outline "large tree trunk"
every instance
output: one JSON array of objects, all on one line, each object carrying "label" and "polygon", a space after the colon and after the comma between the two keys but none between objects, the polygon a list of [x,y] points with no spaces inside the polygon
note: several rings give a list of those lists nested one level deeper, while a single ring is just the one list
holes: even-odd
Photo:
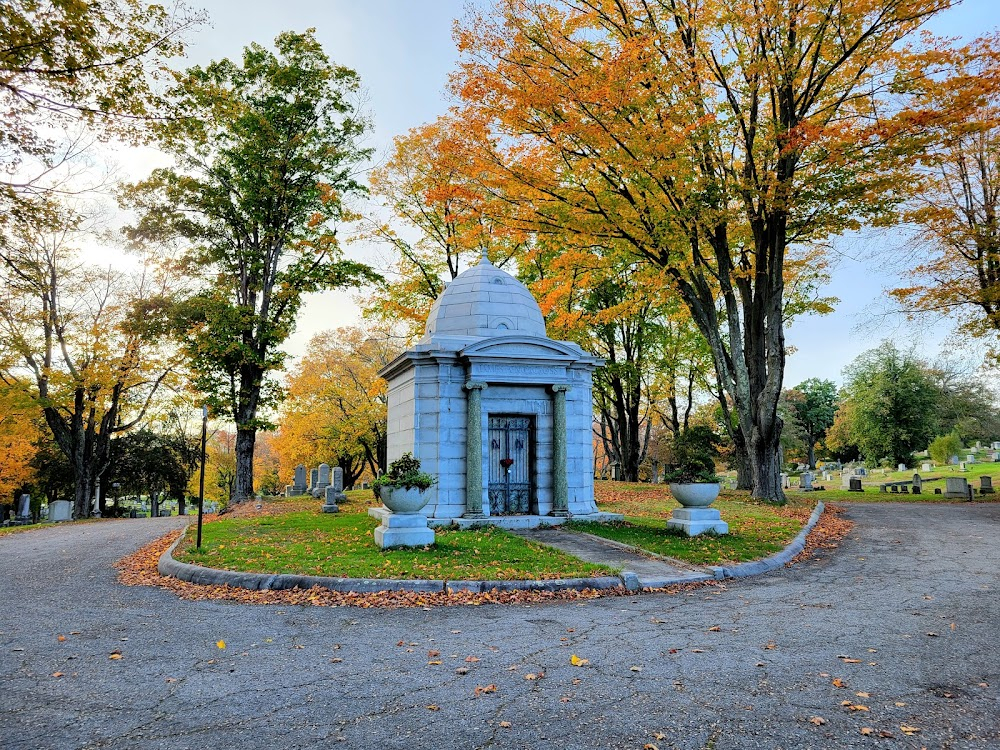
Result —
[{"label": "large tree trunk", "polygon": [[780,451],[780,420],[778,426],[766,432],[759,429],[755,426],[751,433],[750,448],[750,466],[752,477],[752,497],[772,501],[779,497],[782,501],[784,497],[780,476],[781,472]]},{"label": "large tree trunk", "polygon": [[809,437],[808,456],[808,465],[810,470],[815,470],[816,466],[815,449],[815,442],[810,435]]},{"label": "large tree trunk", "polygon": [[256,437],[256,429],[252,427],[238,427],[235,446],[236,460],[235,479],[231,502],[240,503],[252,498],[254,494],[254,452]]}]

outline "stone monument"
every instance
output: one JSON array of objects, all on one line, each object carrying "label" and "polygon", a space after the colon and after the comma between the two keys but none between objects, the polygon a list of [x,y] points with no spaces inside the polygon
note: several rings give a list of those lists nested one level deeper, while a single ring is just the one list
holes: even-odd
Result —
[{"label": "stone monument", "polygon": [[29,494],[23,494],[19,497],[15,519],[15,524],[27,524],[32,522],[32,518],[30,506],[31,499]]},{"label": "stone monument", "polygon": [[963,477],[946,477],[945,497],[957,499],[968,499],[968,481]]},{"label": "stone monument", "polygon": [[306,467],[302,464],[298,464],[295,469],[293,484],[285,486],[285,497],[297,496],[305,494],[307,490],[306,479]]},{"label": "stone monument", "polygon": [[56,500],[49,503],[49,511],[48,520],[52,522],[62,522],[71,520],[72,516],[72,504],[67,500]]},{"label": "stone monument", "polygon": [[[526,287],[508,273],[494,267],[484,255],[480,263],[457,276],[433,304],[422,339],[379,372],[388,381],[388,458],[390,462],[409,452],[421,461],[422,469],[437,479],[422,512],[433,526],[455,523],[464,526],[488,523],[521,528],[562,522],[567,516],[588,520],[610,520],[618,514],[600,514],[594,501],[594,482],[592,372],[604,363],[575,344],[548,338],[540,308]],[[375,507],[368,512],[381,519],[388,511]]]},{"label": "stone monument", "polygon": [[325,501],[322,509],[324,513],[330,513],[339,512],[339,507],[338,503],[347,499],[343,492],[343,470],[341,466],[333,467],[332,474],[333,483],[325,488]]},{"label": "stone monument", "polygon": [[325,491],[330,485],[331,467],[325,463],[321,463],[316,471],[317,480],[311,490],[311,495],[316,498],[325,497]]}]

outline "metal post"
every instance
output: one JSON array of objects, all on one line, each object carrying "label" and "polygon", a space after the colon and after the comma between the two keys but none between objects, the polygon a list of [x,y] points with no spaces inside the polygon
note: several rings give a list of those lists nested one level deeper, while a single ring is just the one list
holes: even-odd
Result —
[{"label": "metal post", "polygon": [[201,441],[201,460],[199,489],[198,512],[197,530],[196,547],[200,550],[202,542],[202,534],[204,499],[205,472],[206,454],[207,430],[208,409],[207,405],[203,405],[203,419]]}]

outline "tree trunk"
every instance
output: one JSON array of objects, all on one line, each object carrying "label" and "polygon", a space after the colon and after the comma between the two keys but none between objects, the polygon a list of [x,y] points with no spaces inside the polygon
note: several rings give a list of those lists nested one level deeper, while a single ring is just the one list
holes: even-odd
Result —
[{"label": "tree trunk", "polygon": [[752,430],[750,445],[750,468],[752,476],[752,497],[773,502],[784,502],[784,495],[780,477],[781,469],[779,446],[780,428],[780,423],[779,428],[770,430],[770,435],[756,428]]},{"label": "tree trunk", "polygon": [[232,503],[240,503],[253,498],[254,494],[254,468],[253,464],[256,435],[256,428],[244,428],[238,426],[235,445],[236,461],[235,481],[231,499]]},{"label": "tree trunk", "polygon": [[815,442],[810,438],[808,450],[808,465],[810,470],[815,470],[816,466],[815,449]]}]

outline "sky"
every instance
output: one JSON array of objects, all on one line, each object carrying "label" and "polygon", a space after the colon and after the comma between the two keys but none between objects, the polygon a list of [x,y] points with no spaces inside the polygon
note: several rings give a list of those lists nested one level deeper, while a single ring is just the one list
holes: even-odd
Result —
[{"label": "sky", "polygon": [[[280,31],[313,28],[332,61],[357,70],[367,93],[366,109],[375,124],[367,143],[376,149],[376,161],[385,154],[394,137],[434,119],[448,110],[447,80],[458,58],[451,36],[454,19],[461,17],[469,0],[238,0],[214,0],[193,4],[206,10],[210,21],[191,36],[187,64],[199,64],[224,57],[238,58],[244,46],[253,41],[268,45]],[[835,241],[831,281],[820,293],[840,299],[833,314],[798,319],[786,331],[786,343],[794,350],[786,365],[785,388],[812,377],[842,381],[842,370],[854,357],[886,340],[930,360],[943,356],[980,357],[977,347],[950,335],[950,325],[907,324],[899,315],[879,315],[886,308],[884,290],[897,284],[894,257],[906,246],[900,233],[855,234]],[[338,291],[312,295],[301,310],[297,328],[285,347],[295,357],[302,355],[311,337],[323,331],[360,322],[353,292]],[[1000,25],[1000,4],[995,0],[967,0],[936,18],[929,28],[937,34],[970,38]],[[132,151],[123,169],[135,180],[163,160],[151,152]],[[371,258],[372,248],[354,246],[347,253],[359,259]]]}]

